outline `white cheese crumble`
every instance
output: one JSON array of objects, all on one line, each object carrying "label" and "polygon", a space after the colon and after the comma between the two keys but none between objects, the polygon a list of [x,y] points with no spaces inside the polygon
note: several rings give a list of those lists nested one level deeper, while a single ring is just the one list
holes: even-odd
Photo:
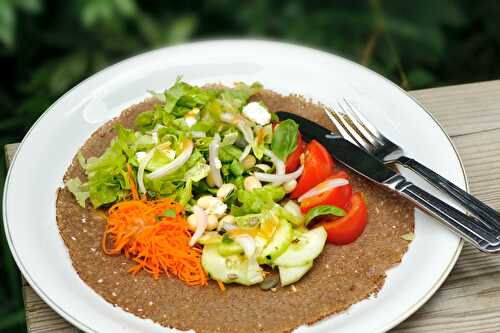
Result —
[{"label": "white cheese crumble", "polygon": [[244,116],[251,120],[255,122],[259,125],[263,126],[269,123],[271,119],[271,115],[267,109],[261,104],[257,102],[252,102],[244,106],[242,112]]}]

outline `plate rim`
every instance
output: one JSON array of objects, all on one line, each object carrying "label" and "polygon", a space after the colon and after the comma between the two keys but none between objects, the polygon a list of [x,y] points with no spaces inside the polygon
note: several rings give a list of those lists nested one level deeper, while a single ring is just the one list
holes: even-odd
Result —
[{"label": "plate rim", "polygon": [[[4,230],[11,253],[20,271],[28,284],[46,304],[60,316],[79,329],[89,332],[99,333],[67,312],[47,295],[34,281],[21,260],[14,245],[8,223],[6,202],[12,170],[14,169],[18,154],[32,131],[43,118],[63,99],[86,82],[115,68],[140,57],[149,55],[169,49],[206,44],[227,43],[267,43],[271,45],[293,47],[315,52],[342,60],[356,67],[375,75],[391,85],[407,96],[424,111],[439,128],[452,148],[458,161],[465,185],[465,192],[470,192],[469,182],[462,159],[450,137],[436,118],[413,96],[396,84],[379,73],[351,60],[333,53],[305,45],[270,39],[248,38],[221,38],[195,41],[167,46],[140,53],[117,62],[91,75],[78,83],[62,95],[44,111],[28,130],[19,145],[11,162],[5,179],[2,203],[2,214]],[[386,332],[404,321],[421,307],[432,297],[445,281],[454,267],[459,257],[465,241],[461,237],[454,254],[445,270],[435,284],[403,314],[391,321],[373,333]]]}]

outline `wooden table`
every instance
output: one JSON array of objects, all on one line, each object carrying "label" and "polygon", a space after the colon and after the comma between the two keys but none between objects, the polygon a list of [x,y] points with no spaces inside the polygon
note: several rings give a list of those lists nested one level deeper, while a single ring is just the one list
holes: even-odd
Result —
[{"label": "wooden table", "polygon": [[[500,80],[487,82],[415,91],[409,92],[430,111],[444,127],[456,146],[465,166],[472,193],[496,209],[500,210]],[[500,255],[490,256],[480,253],[466,243],[456,265],[443,285],[425,305],[408,319],[391,331],[395,333],[412,332],[482,332],[500,332]],[[23,290],[28,330],[33,333],[50,332],[79,332],[44,303],[27,283],[23,279]],[[6,145],[7,160],[10,161],[18,144]]]}]

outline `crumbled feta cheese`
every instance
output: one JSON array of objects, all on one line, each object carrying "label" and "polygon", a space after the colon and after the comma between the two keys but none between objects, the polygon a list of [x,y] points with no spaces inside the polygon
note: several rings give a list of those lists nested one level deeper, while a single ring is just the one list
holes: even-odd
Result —
[{"label": "crumbled feta cheese", "polygon": [[261,104],[257,102],[250,102],[252,103],[248,103],[243,109],[242,112],[244,116],[262,126],[263,126],[269,123],[271,119],[271,115],[267,109]]}]

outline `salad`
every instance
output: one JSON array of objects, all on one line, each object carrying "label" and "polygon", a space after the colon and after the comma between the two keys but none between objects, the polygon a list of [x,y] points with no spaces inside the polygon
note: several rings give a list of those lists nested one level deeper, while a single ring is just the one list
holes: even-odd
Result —
[{"label": "salad", "polygon": [[222,288],[229,283],[248,285],[262,283],[271,270],[278,271],[281,285],[286,286],[299,280],[312,268],[314,261],[321,253],[327,241],[336,245],[348,244],[356,239],[363,231],[367,222],[367,209],[362,193],[353,193],[347,172],[335,170],[335,163],[325,147],[315,140],[306,143],[301,136],[299,125],[290,119],[282,121],[254,96],[264,88],[258,83],[250,85],[237,83],[231,88],[218,86],[200,87],[191,85],[178,79],[172,87],[162,93],[151,93],[158,102],[153,109],[139,114],[135,120],[135,128],[126,128],[119,124],[115,124],[116,137],[101,156],[86,158],[79,152],[78,160],[87,177],[84,182],[78,178],[69,179],[65,184],[82,207],[106,210],[107,224],[102,241],[103,252],[110,255],[124,254],[138,264],[130,270],[133,274],[145,270],[157,278],[163,273],[176,276],[188,284],[205,285],[208,279],[216,280]]}]

